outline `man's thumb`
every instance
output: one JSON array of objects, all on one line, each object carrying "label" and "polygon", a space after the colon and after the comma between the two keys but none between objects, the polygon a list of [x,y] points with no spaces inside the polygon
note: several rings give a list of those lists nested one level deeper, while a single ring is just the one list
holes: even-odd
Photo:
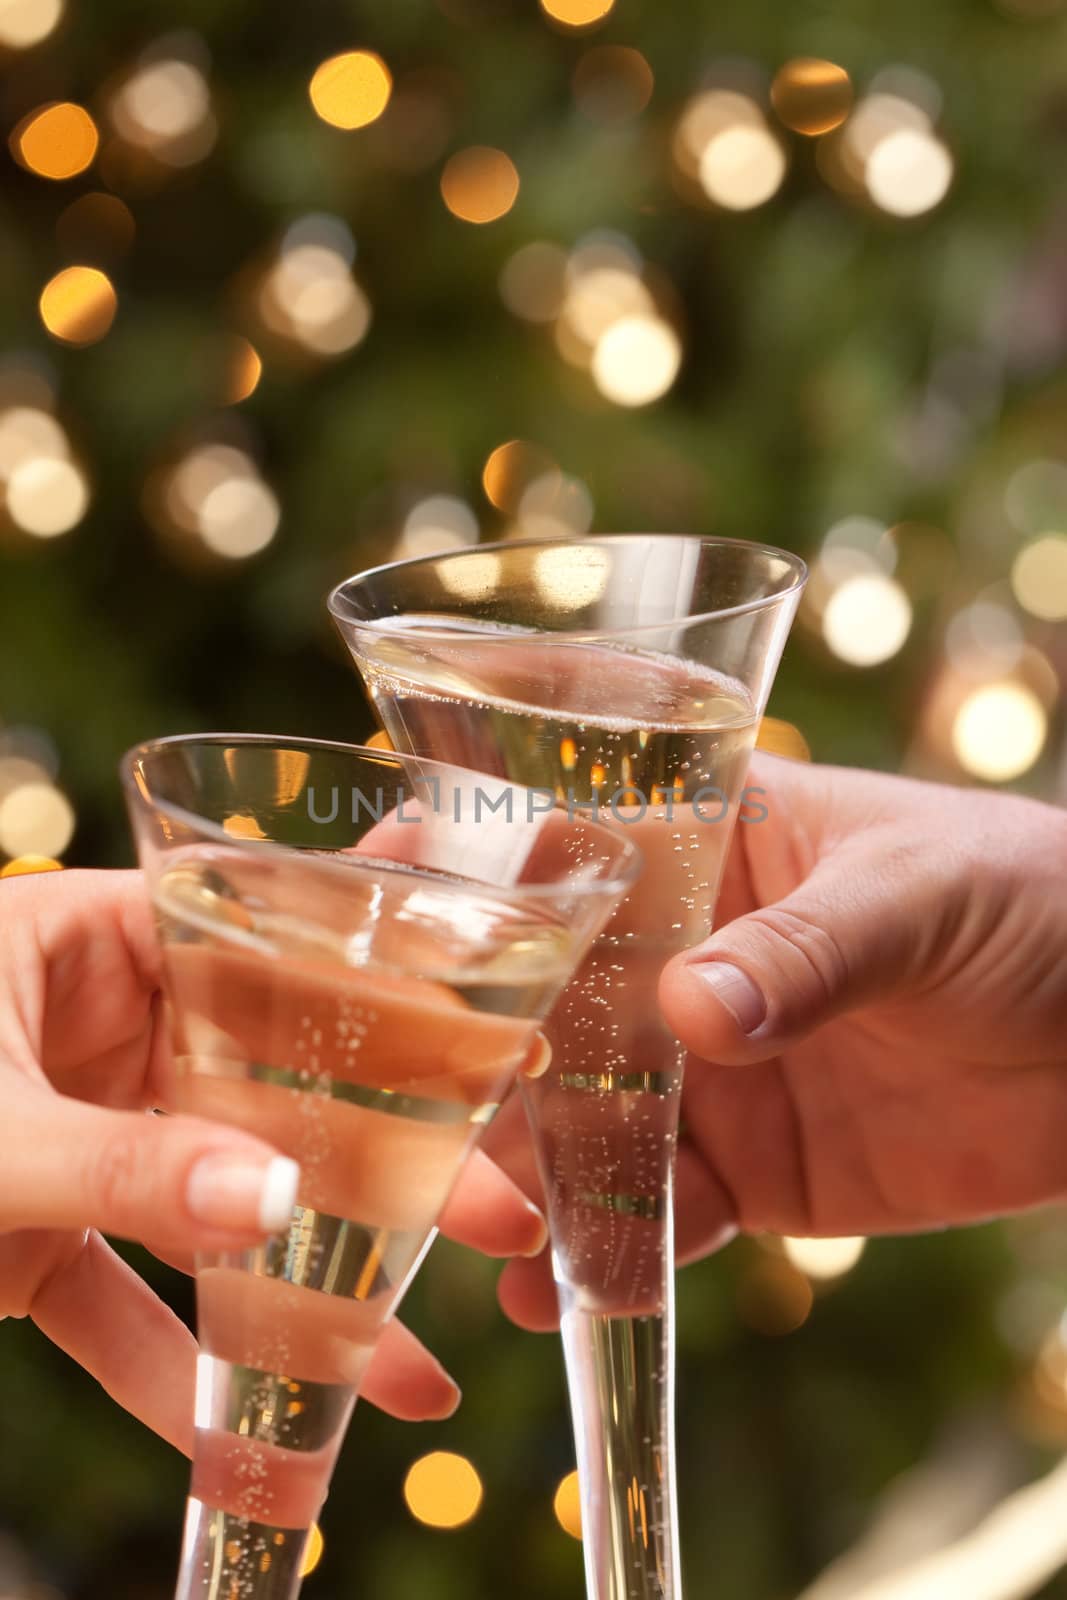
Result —
[{"label": "man's thumb", "polygon": [[914,967],[918,950],[914,921],[873,872],[865,884],[855,865],[838,861],[820,868],[789,897],[726,924],[701,945],[674,958],[666,967],[660,982],[660,1003],[667,1023],[691,1052],[705,1059],[731,1064],[764,1059],[844,1011],[898,985]]}]

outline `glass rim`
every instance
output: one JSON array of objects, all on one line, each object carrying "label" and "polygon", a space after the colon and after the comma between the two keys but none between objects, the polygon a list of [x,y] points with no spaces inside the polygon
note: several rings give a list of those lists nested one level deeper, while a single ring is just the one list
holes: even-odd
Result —
[{"label": "glass rim", "polygon": [[[658,622],[599,628],[536,630],[500,634],[493,637],[527,643],[543,634],[553,640],[592,641],[660,632],[667,626],[688,626],[740,616],[776,606],[801,592],[810,573],[806,562],[793,552],[767,543],[701,534],[604,533],[560,538],[536,538],[496,541],[383,563],[354,574],[335,585],[326,598],[329,613],[336,621],[373,629],[387,619],[380,617],[353,617],[347,590],[388,572],[434,566],[473,555],[492,554],[524,549],[566,548],[582,544],[620,544],[664,538],[706,546],[738,548],[782,559],[792,571],[789,583],[776,593],[729,606],[696,611]],[[395,635],[417,635],[420,639],[453,637],[447,629],[422,626],[415,630],[394,626],[391,618],[389,632]]]},{"label": "glass rim", "polygon": [[[135,777],[136,763],[157,752],[199,745],[223,745],[327,751],[364,758],[406,770],[414,764],[454,774],[458,771],[494,781],[492,775],[395,750],[308,737],[250,733],[205,732],[173,734],[143,741],[127,750],[118,763],[122,790],[147,808],[156,810],[226,847],[253,848],[274,857],[286,858],[306,852],[314,855],[314,846],[287,845],[271,839],[245,839],[229,835],[223,826],[182,805],[146,794]],[[470,878],[454,884],[430,870],[384,858],[346,858],[343,870],[373,872],[393,870],[422,877],[469,894],[472,883],[482,892],[512,901],[555,898],[566,891],[615,896],[634,887],[643,869],[643,856],[638,845],[606,826],[601,819],[578,810],[571,818],[602,831],[617,859],[608,862],[606,877],[569,884],[564,878],[544,883],[520,883],[509,886]],[[506,786],[530,793],[529,786],[510,783]],[[557,801],[553,808],[567,814],[563,805]],[[331,863],[320,858],[319,864],[328,867]],[[550,810],[537,813],[547,817]]]}]

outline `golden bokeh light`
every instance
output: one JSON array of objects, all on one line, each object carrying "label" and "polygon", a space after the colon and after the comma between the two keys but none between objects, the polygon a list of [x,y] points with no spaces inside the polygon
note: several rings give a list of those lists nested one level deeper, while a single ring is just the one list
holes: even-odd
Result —
[{"label": "golden bokeh light", "polygon": [[771,199],[781,186],[787,169],[786,154],[779,140],[765,124],[760,126],[745,122],[729,126],[714,135],[704,149],[699,162],[699,181],[709,199],[725,209],[740,211],[758,208]]},{"label": "golden bokeh light", "polygon": [[609,574],[609,561],[604,551],[596,546],[560,544],[537,552],[533,564],[533,577],[538,591],[544,601],[552,607],[576,613],[579,607],[595,604],[606,591]]},{"label": "golden bokeh light", "polygon": [[323,62],[315,71],[309,85],[309,94],[313,108],[321,120],[336,128],[349,131],[364,127],[376,121],[386,109],[392,92],[392,76],[384,61],[374,51],[358,50],[339,54]]},{"label": "golden bokeh light", "polygon": [[48,781],[33,781],[14,787],[0,801],[0,850],[9,857],[40,856],[58,859],[68,847],[74,832],[75,818],[73,808],[65,796]]},{"label": "golden bokeh light", "polygon": [[7,484],[6,497],[7,509],[12,521],[26,533],[39,538],[51,538],[67,533],[82,520],[88,508],[90,499],[88,483],[80,469],[72,461],[38,456],[23,462],[13,470]]},{"label": "golden bokeh light", "polygon": [[849,75],[845,69],[830,61],[815,58],[799,57],[788,62],[776,73],[771,90],[771,101],[780,120],[793,131],[810,136],[820,135],[842,124],[847,117],[853,101],[853,90]]},{"label": "golden bokeh light", "polygon": [[285,248],[262,284],[258,300],[259,313],[268,329],[312,354],[325,357],[339,356],[356,347],[368,333],[372,319],[371,306],[364,292],[353,277],[348,259],[334,244],[307,241]]},{"label": "golden bokeh light", "polygon": [[673,328],[655,314],[631,314],[612,322],[597,342],[592,361],[592,376],[602,395],[617,404],[629,407],[643,406],[659,399],[671,388],[679,372],[682,356],[681,344]]},{"label": "golden bokeh light", "polygon": [[482,1503],[484,1490],[478,1472],[468,1459],[452,1452],[436,1451],[423,1456],[410,1467],[404,1482],[404,1499],[412,1515],[420,1522],[436,1528],[451,1529],[465,1525],[475,1517]]},{"label": "golden bokeh light", "polygon": [[787,721],[765,715],[760,721],[755,748],[795,760],[812,761],[812,756],[810,747],[799,727]]},{"label": "golden bokeh light", "polygon": [[498,582],[501,569],[501,557],[494,552],[476,551],[467,556],[442,564],[438,573],[440,584],[450,593],[463,599],[476,600],[487,598]]},{"label": "golden bokeh light", "polygon": [[144,150],[165,164],[176,167],[190,166],[203,159],[214,146],[218,131],[212,108],[210,89],[203,72],[191,62],[179,59],[149,59],[127,78],[110,101],[109,114],[117,133],[127,143]]},{"label": "golden bokeh light", "polygon": [[572,537],[587,532],[593,520],[594,507],[590,490],[581,479],[552,468],[530,481],[520,496],[517,511],[517,531],[521,536],[544,539]]},{"label": "golden bokeh light", "polygon": [[536,323],[550,322],[557,316],[563,301],[567,256],[563,249],[550,243],[537,241],[520,248],[510,257],[501,272],[499,286],[501,297],[508,309],[525,320]]},{"label": "golden bokeh light", "polygon": [[437,554],[454,549],[460,549],[477,541],[479,534],[479,524],[470,506],[458,497],[446,495],[432,495],[418,502],[409,513],[393,554],[393,559],[406,559]]},{"label": "golden bokeh light", "polygon": [[876,205],[891,215],[907,218],[923,215],[938,206],[948,193],[954,174],[953,160],[946,146],[930,131],[904,128],[887,135],[876,144],[867,162],[865,176],[868,193]]},{"label": "golden bokeh light", "polygon": [[43,41],[55,30],[64,15],[64,0],[0,0],[0,46],[12,49],[27,49]]},{"label": "golden bokeh light", "polygon": [[7,482],[18,468],[37,459],[67,460],[70,454],[69,442],[62,426],[52,414],[30,406],[14,406],[0,412],[0,480]]},{"label": "golden bokeh light", "polygon": [[496,509],[509,514],[516,512],[525,491],[534,480],[553,470],[553,462],[546,452],[523,440],[513,439],[496,447],[487,458],[482,473],[482,486],[487,498]]},{"label": "golden bokeh light", "polygon": [[262,361],[254,346],[244,337],[234,337],[227,358],[224,400],[228,404],[238,404],[251,396],[258,386],[262,375]]},{"label": "golden bokeh light", "polygon": [[872,667],[891,659],[903,646],[911,629],[912,611],[910,600],[901,585],[884,573],[868,572],[848,577],[830,594],[822,618],[822,631],[826,644],[837,657],[852,666]]},{"label": "golden bokeh light", "polygon": [[954,718],[951,737],[953,751],[962,768],[972,775],[990,782],[1008,782],[1021,776],[1032,768],[1044,749],[1048,732],[1048,716],[1038,696],[1027,686],[1018,682],[1005,681],[986,684],[976,688],[964,699]]},{"label": "golden bokeh light", "polygon": [[258,554],[273,541],[280,523],[281,509],[275,493],[262,478],[253,460],[243,451],[225,444],[206,444],[188,451],[167,474],[162,493],[162,507],[167,527],[198,539],[208,553],[229,560],[242,560]]},{"label": "golden bokeh light", "polygon": [[94,161],[99,145],[99,134],[94,120],[82,106],[69,102],[59,102],[41,108],[22,120],[11,135],[11,147],[18,160],[36,175],[58,181],[66,180],[85,172]]},{"label": "golden bokeh light", "polygon": [[324,1552],[324,1539],[318,1524],[314,1522],[309,1531],[302,1559],[299,1577],[304,1578],[313,1573],[320,1563]]},{"label": "golden bokeh light", "polygon": [[126,254],[134,242],[136,225],[133,215],[124,202],[115,195],[94,191],[80,197],[64,209],[56,223],[56,233],[59,244],[67,255],[98,264],[116,260]]},{"label": "golden bokeh light", "polygon": [[734,90],[719,88],[705,91],[691,99],[685,107],[675,129],[672,144],[674,159],[679,168],[687,177],[698,179],[701,159],[712,139],[722,132],[738,126],[766,128],[766,120],[759,106],[748,96]]},{"label": "golden bokeh light", "polygon": [[0,869],[0,878],[9,878],[63,870],[63,864],[55,859],[41,855],[23,855],[12,860]]},{"label": "golden bokeh light", "polygon": [[620,46],[600,46],[588,50],[580,59],[573,74],[572,85],[578,108],[593,121],[603,123],[623,122],[637,116],[649,105],[654,89],[654,75],[646,58],[636,49]]},{"label": "golden bokeh light", "polygon": [[737,1289],[737,1308],[741,1320],[757,1333],[769,1337],[782,1337],[798,1329],[806,1322],[814,1303],[814,1295],[807,1277],[782,1257],[765,1256],[751,1265],[742,1277]]},{"label": "golden bokeh light", "polygon": [[46,284],[39,301],[39,310],[42,321],[50,334],[62,342],[81,346],[97,342],[109,332],[119,306],[116,291],[106,274],[94,267],[75,265],[62,270]]},{"label": "golden bokeh light", "polygon": [[582,1538],[579,1479],[577,1471],[572,1471],[565,1476],[558,1485],[553,1502],[554,1514],[561,1527],[573,1538],[578,1540]]},{"label": "golden bokeh light", "polygon": [[461,220],[477,224],[485,224],[498,219],[511,210],[519,193],[520,182],[518,173],[509,156],[501,150],[486,146],[470,146],[454,154],[446,164],[441,176],[441,193],[448,210]]},{"label": "golden bokeh light", "polygon": [[786,1258],[810,1279],[830,1280],[844,1275],[858,1263],[867,1244],[863,1237],[843,1237],[805,1238],[783,1237],[781,1242]]},{"label": "golden bokeh light", "polygon": [[571,280],[561,314],[567,333],[574,335],[580,346],[590,351],[615,323],[628,316],[638,317],[651,315],[654,310],[651,294],[636,271],[630,266],[603,265],[577,274]]},{"label": "golden bokeh light", "polygon": [[1032,615],[1047,621],[1060,621],[1067,618],[1067,535],[1055,533],[1045,535],[1029,543],[1020,551],[1013,564],[1011,575],[1012,589],[1020,605]]},{"label": "golden bokeh light", "polygon": [[606,19],[613,9],[616,0],[540,0],[542,11],[552,20],[571,28],[584,28],[596,25]]}]

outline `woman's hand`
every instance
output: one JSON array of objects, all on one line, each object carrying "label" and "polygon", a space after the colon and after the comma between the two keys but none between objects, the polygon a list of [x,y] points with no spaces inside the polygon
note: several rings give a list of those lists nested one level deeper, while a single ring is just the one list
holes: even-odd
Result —
[{"label": "woman's hand", "polygon": [[[1063,1198],[1067,1186],[1067,816],[1057,809],[1017,797],[937,786],[872,773],[808,766],[758,754],[748,781],[763,788],[767,819],[738,825],[718,906],[718,929],[707,942],[669,962],[659,994],[667,1020],[689,1050],[677,1171],[676,1232],[680,1259],[703,1256],[735,1228],[797,1235],[901,1232],[969,1222]],[[547,1260],[512,1262],[500,1281],[504,1308],[523,1325],[548,1327],[557,1314]]]},{"label": "woman's hand", "polygon": [[[244,1250],[286,1221],[295,1193],[295,1167],[266,1143],[232,1129],[187,1116],[152,1116],[166,1059],[158,953],[147,894],[139,872],[70,872],[11,879],[0,884],[0,1315],[30,1316],[45,1333],[90,1371],[114,1398],[179,1448],[191,1450],[196,1344],[188,1330],[102,1238],[104,1232],[142,1241],[164,1258],[188,1269],[194,1251]],[[474,1155],[441,1218],[442,1230],[493,1255],[537,1249],[546,1236],[541,1215],[485,1156]],[[460,1399],[455,1383],[412,1335],[394,1319],[386,1327],[362,1387],[363,1396],[401,1418],[448,1416]]]}]

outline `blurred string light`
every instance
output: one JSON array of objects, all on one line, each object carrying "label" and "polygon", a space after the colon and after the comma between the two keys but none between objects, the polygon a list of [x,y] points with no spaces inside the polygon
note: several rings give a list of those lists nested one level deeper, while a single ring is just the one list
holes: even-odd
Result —
[{"label": "blurred string light", "polygon": [[71,458],[70,442],[62,426],[53,415],[36,407],[17,405],[0,411],[0,486],[7,515],[18,528],[31,536],[48,539],[68,532],[82,520],[90,503],[89,485],[82,470]]},{"label": "blurred string light", "polygon": [[940,89],[926,75],[909,68],[890,68],[873,82],[870,92],[860,100],[842,128],[820,140],[817,159],[821,173],[833,186],[845,192],[865,196],[887,214],[903,218],[917,217],[934,209],[946,197],[955,175],[952,154],[935,132],[935,121],[940,109]]},{"label": "blurred string light", "polygon": [[639,313],[620,318],[604,331],[597,343],[593,356],[592,371],[595,382],[603,395],[618,404],[630,407],[645,405],[661,398],[672,387],[681,365],[682,351],[678,336],[667,322],[655,315]]},{"label": "blurred string light", "polygon": [[300,1569],[300,1577],[305,1578],[315,1571],[321,1561],[324,1551],[324,1539],[318,1523],[313,1523],[309,1531]]},{"label": "blurred string light", "polygon": [[1054,460],[1034,460],[1017,469],[1008,480],[1004,495],[1004,509],[1016,528],[1027,535],[1037,535],[1059,527],[1067,528],[1067,463]]},{"label": "blurred string light", "polygon": [[37,855],[25,855],[8,862],[4,867],[0,868],[0,878],[7,878],[24,875],[30,875],[59,870],[63,870],[63,863],[48,857]]},{"label": "blurred string light", "polygon": [[491,451],[483,467],[482,486],[488,500],[497,510],[512,515],[516,513],[524,493],[533,481],[554,470],[554,464],[546,452],[525,440],[513,439],[501,444]]},{"label": "blurred string light", "polygon": [[149,52],[111,95],[108,107],[110,122],[122,142],[144,152],[166,166],[178,168],[193,165],[206,157],[214,146],[218,131],[208,83],[202,68],[190,60]]},{"label": "blurred string light", "polygon": [[12,152],[21,164],[36,175],[58,181],[68,180],[86,171],[94,161],[99,145],[99,134],[94,120],[85,108],[72,102],[57,102],[37,109],[24,118],[13,131],[9,141]]},{"label": "blurred string light", "polygon": [[901,217],[919,216],[935,208],[947,194],[953,178],[953,162],[947,147],[929,132],[910,129],[903,129],[890,134],[876,145],[867,164],[866,181],[869,194],[876,204],[890,214]]},{"label": "blurred string light", "polygon": [[590,491],[581,479],[553,468],[532,480],[524,489],[518,501],[516,532],[523,537],[543,539],[572,537],[587,532],[593,520],[594,508]]},{"label": "blurred string light", "polygon": [[227,355],[224,394],[224,401],[228,404],[238,404],[251,396],[258,386],[262,375],[262,361],[256,349],[247,339],[237,336],[232,339]]},{"label": "blurred string light", "polygon": [[0,46],[12,49],[28,49],[44,40],[56,29],[64,14],[64,0],[0,0]]},{"label": "blurred string light", "polygon": [[956,713],[951,732],[952,748],[962,768],[972,775],[992,783],[1012,781],[1031,769],[1043,751],[1048,736],[1048,714],[1034,690],[1020,681],[990,682],[975,688],[966,696]]},{"label": "blurred string light", "polygon": [[324,214],[311,214],[290,227],[283,238],[277,259],[262,279],[256,301],[260,316],[268,331],[314,355],[326,357],[338,356],[356,347],[368,333],[372,318],[370,303],[350,270],[356,249],[349,229],[340,219]]},{"label": "blurred string light", "polygon": [[829,1281],[845,1275],[858,1263],[865,1249],[866,1240],[861,1237],[804,1238],[783,1237],[781,1242],[786,1258],[810,1279]]},{"label": "blurred string light", "polygon": [[1024,655],[1025,643],[1022,629],[1016,616],[995,593],[987,593],[956,613],[947,627],[945,635],[945,655],[951,666],[963,677],[987,679],[991,674],[1007,674],[1017,668]]},{"label": "blurred string light", "polygon": [[569,363],[589,370],[602,395],[614,403],[630,407],[653,403],[670,390],[681,367],[682,347],[678,334],[657,308],[656,301],[644,277],[642,258],[633,243],[623,235],[605,232],[588,235],[574,247],[564,273],[563,294],[555,327],[556,344]]},{"label": "blurred string light", "polygon": [[841,66],[823,59],[800,57],[787,62],[776,74],[771,89],[771,102],[781,121],[793,131],[810,136],[826,133],[844,122],[853,103],[853,91],[849,74]]},{"label": "blurred string light", "polygon": [[309,85],[309,96],[316,114],[329,125],[344,130],[354,130],[371,124],[383,114],[389,104],[393,81],[389,69],[379,55],[366,49],[338,54],[324,62],[315,70]]},{"label": "blurred string light", "polygon": [[1048,621],[1061,621],[1067,618],[1067,536],[1061,533],[1046,534],[1024,546],[1015,558],[1011,574],[1011,586],[1020,606],[1037,618]]},{"label": "blurred string light", "polygon": [[45,327],[52,336],[61,342],[80,346],[94,343],[105,337],[112,325],[118,308],[118,296],[108,276],[98,268],[76,264],[60,271],[44,287],[39,300],[39,312]]},{"label": "blurred string light", "polygon": [[754,1331],[767,1337],[781,1337],[795,1331],[807,1321],[814,1303],[814,1295],[808,1277],[783,1257],[762,1254],[742,1275],[737,1292],[737,1309],[741,1320]]},{"label": "blurred string light", "polygon": [[688,101],[675,127],[672,145],[674,160],[680,174],[715,204],[724,209],[740,211],[753,209],[769,201],[780,187],[787,169],[786,152],[754,98],[731,87],[705,90]]},{"label": "blurred string light", "polygon": [[423,499],[412,508],[405,520],[404,528],[393,552],[393,559],[405,559],[431,555],[467,546],[476,542],[479,535],[478,521],[471,507],[462,499],[446,495],[435,495]]},{"label": "blurred string light", "polygon": [[547,17],[570,28],[584,28],[593,26],[605,20],[614,8],[615,0],[540,0],[541,8]]},{"label": "blurred string light", "polygon": [[604,124],[624,122],[640,114],[649,104],[654,88],[654,76],[647,60],[637,49],[620,46],[600,46],[588,50],[580,59],[573,74],[572,85],[577,107],[592,121]]},{"label": "blurred string light", "polygon": [[442,1529],[452,1529],[465,1525],[476,1516],[482,1503],[484,1490],[478,1472],[467,1458],[451,1452],[438,1451],[427,1454],[412,1464],[406,1476],[403,1488],[404,1499],[413,1517],[426,1525]]},{"label": "blurred string light", "polygon": [[897,547],[891,531],[878,519],[853,515],[834,524],[824,537],[817,560],[813,566],[810,592],[805,601],[805,616],[816,620],[826,645],[839,659],[855,667],[872,667],[893,658],[906,643],[912,624],[912,604],[902,585],[891,575],[897,563]]},{"label": "blurred string light", "polygon": [[577,1471],[571,1471],[560,1482],[554,1495],[553,1510],[559,1524],[572,1538],[580,1540],[582,1535],[579,1480]]},{"label": "blurred string light", "polygon": [[520,248],[506,262],[499,279],[499,288],[502,300],[514,314],[534,323],[550,323],[559,314],[563,301],[568,254],[560,247],[546,242],[536,241]]},{"label": "blurred string light", "polygon": [[67,797],[50,782],[40,779],[19,783],[8,789],[0,799],[0,851],[13,859],[33,855],[55,859],[61,857],[69,845],[75,829],[75,813]]},{"label": "blurred string light", "polygon": [[489,146],[471,146],[455,153],[445,165],[440,179],[441,194],[448,211],[461,220],[476,224],[486,224],[502,217],[512,209],[519,193],[520,179],[514,164],[505,152]]},{"label": "blurred string light", "polygon": [[785,720],[764,715],[760,722],[756,740],[756,748],[796,760],[812,761],[811,749],[802,731],[795,725]]},{"label": "blurred string light", "polygon": [[145,496],[149,514],[164,532],[195,540],[206,553],[230,560],[246,559],[264,550],[276,536],[281,514],[278,500],[247,452],[230,444],[212,443],[193,446],[157,479],[151,482]]}]

